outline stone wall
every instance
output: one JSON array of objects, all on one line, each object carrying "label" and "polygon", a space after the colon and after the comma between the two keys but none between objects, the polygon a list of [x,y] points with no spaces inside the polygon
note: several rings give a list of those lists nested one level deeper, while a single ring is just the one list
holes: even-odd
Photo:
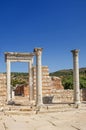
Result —
[{"label": "stone wall", "polygon": [[[51,86],[50,88],[51,84],[51,78],[49,76],[49,71],[47,66],[43,67],[42,68],[42,89],[43,95],[50,94]],[[36,67],[33,67],[33,80],[34,92],[34,96],[36,96]]]},{"label": "stone wall", "polygon": [[0,73],[0,105],[4,104],[6,101],[6,74],[4,74]]},{"label": "stone wall", "polygon": [[81,91],[81,99],[82,101],[86,101],[86,88],[83,88]]},{"label": "stone wall", "polygon": [[[57,77],[53,77],[55,76],[51,77],[49,75],[49,71],[48,66],[43,66],[42,69],[42,90],[43,96],[44,96],[52,94],[52,90],[54,89],[58,90],[56,89],[63,89],[63,87],[61,83],[61,79]],[[36,67],[33,67],[33,81],[34,91],[34,95],[36,95]]]},{"label": "stone wall", "polygon": [[[52,77],[49,76],[49,70],[47,66],[43,66],[42,69],[42,90],[43,96],[49,95],[52,94],[52,90],[64,89],[61,83],[61,79],[57,77],[54,76]],[[18,85],[15,90],[16,95],[20,95],[29,96],[29,86],[27,85]],[[33,80],[34,94],[34,98],[36,95],[36,69],[37,68],[33,67]]]},{"label": "stone wall", "polygon": [[52,89],[59,90],[60,88],[60,90],[65,88],[62,86],[62,84],[61,79],[59,77],[53,76],[52,75],[51,80]]},{"label": "stone wall", "polygon": [[64,102],[62,103],[69,102],[73,102],[74,96],[73,97],[74,90],[54,90],[56,91],[52,91],[52,95],[54,96],[53,101],[54,102]]},{"label": "stone wall", "polygon": [[[62,103],[69,102],[73,102],[74,100],[74,90],[55,90],[53,91],[52,89],[53,102],[64,102]],[[81,89],[80,92],[80,100],[82,101],[86,101],[86,89]]]},{"label": "stone wall", "polygon": [[23,85],[17,85],[14,91],[15,91],[15,95],[18,96],[18,95],[23,96],[24,96],[28,97],[29,93],[29,88],[27,84]]}]

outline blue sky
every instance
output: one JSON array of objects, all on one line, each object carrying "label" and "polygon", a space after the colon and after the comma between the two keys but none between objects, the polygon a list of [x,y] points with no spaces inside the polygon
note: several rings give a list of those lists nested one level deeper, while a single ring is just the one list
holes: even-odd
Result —
[{"label": "blue sky", "polygon": [[[42,47],[43,49],[42,60],[42,64],[49,67],[50,72],[52,72],[63,69],[68,69],[72,68],[72,55],[70,51],[70,50],[75,49],[80,49],[79,58],[79,63],[80,67],[86,67],[85,57],[86,55],[86,0],[4,0],[0,1],[0,72],[2,72],[6,71],[6,66],[4,58],[4,52],[33,52],[34,47]],[[11,71],[27,72],[28,70],[28,64],[26,63],[12,63]]]}]

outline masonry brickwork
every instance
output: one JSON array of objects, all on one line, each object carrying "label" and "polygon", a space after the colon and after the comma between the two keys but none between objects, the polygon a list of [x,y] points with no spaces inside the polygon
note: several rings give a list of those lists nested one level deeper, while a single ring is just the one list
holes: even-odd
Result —
[{"label": "masonry brickwork", "polygon": [[29,86],[26,84],[22,85],[17,85],[14,91],[15,91],[15,95],[18,96],[23,96],[28,97],[29,93]]},{"label": "masonry brickwork", "polygon": [[[61,83],[61,79],[57,77],[53,77],[55,76],[51,77],[49,75],[49,70],[48,66],[43,66],[42,69],[42,92],[43,96],[52,94],[52,90],[54,89],[58,90],[59,89],[63,89],[63,87]],[[33,67],[33,81],[34,91],[34,95],[36,95],[36,67]]]},{"label": "masonry brickwork", "polygon": [[[52,95],[54,95],[53,102],[65,102],[63,103],[68,102],[73,102],[74,100],[74,90],[68,90],[70,89],[66,90],[58,90],[52,91]],[[80,91],[80,100],[82,101],[86,101],[86,88],[82,89]]]},{"label": "masonry brickwork", "polygon": [[61,78],[54,76],[52,76],[51,79],[51,83],[52,89],[54,89],[59,90],[60,88],[60,90],[65,88],[62,86]]},{"label": "masonry brickwork", "polygon": [[[42,91],[43,95],[48,94],[50,94],[51,87],[50,89],[51,83],[51,78],[49,76],[49,72],[48,67],[42,67]],[[36,95],[36,67],[33,67],[33,81],[34,91],[34,95]]]},{"label": "masonry brickwork", "polygon": [[6,101],[6,74],[4,74],[0,73],[0,105],[3,105]]}]

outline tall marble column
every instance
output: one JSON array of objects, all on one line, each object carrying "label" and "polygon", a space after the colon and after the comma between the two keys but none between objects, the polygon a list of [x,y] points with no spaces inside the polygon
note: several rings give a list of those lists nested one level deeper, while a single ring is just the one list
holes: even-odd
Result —
[{"label": "tall marble column", "polygon": [[29,93],[29,97],[30,101],[34,99],[34,90],[32,80],[32,59],[29,63],[29,86],[30,88]]},{"label": "tall marble column", "polygon": [[8,105],[11,100],[11,82],[10,69],[10,60],[7,60],[7,104],[8,102]]},{"label": "tall marble column", "polygon": [[36,104],[37,106],[41,106],[43,104],[42,95],[42,69],[41,60],[42,50],[44,49],[40,48],[35,48],[34,50],[36,57]]},{"label": "tall marble column", "polygon": [[75,50],[77,49],[71,51],[73,55],[73,79],[74,93],[74,103],[78,105],[79,103],[80,105],[80,94],[79,81],[79,65],[78,56],[79,50]]}]

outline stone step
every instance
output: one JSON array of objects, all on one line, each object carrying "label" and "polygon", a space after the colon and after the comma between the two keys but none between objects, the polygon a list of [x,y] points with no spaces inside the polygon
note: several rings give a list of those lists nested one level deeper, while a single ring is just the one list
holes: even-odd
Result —
[{"label": "stone step", "polygon": [[0,109],[0,111],[5,111],[3,112],[9,114],[13,114],[17,115],[16,114],[20,115],[21,114],[25,114],[23,115],[28,114],[26,115],[32,114],[45,113],[56,112],[71,111],[78,110],[76,109],[83,110],[81,109],[86,110],[86,104],[81,104],[79,108],[78,108],[73,104],[69,103],[69,104],[64,103],[62,104],[48,104],[44,105],[39,108],[34,106],[30,107],[32,106],[9,106],[9,105],[4,107]]}]

